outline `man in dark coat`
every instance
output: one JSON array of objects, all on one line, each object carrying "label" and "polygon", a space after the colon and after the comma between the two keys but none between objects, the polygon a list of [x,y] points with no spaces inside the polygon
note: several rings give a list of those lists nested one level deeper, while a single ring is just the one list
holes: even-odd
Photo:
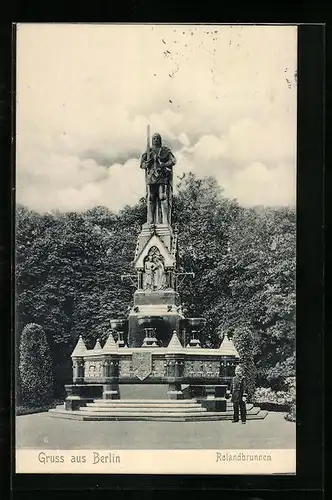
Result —
[{"label": "man in dark coat", "polygon": [[246,422],[246,405],[247,395],[246,382],[241,367],[237,366],[235,370],[235,375],[232,380],[231,385],[230,391],[231,395],[231,400],[233,403],[233,408],[234,412],[233,417],[233,423],[239,422],[239,411],[240,409],[241,420],[244,425]]}]

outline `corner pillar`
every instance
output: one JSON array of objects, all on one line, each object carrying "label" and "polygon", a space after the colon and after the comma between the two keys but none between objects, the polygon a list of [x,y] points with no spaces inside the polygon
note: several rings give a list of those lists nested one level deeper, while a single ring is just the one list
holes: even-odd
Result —
[{"label": "corner pillar", "polygon": [[184,369],[184,359],[182,355],[175,354],[166,356],[166,373],[168,384],[168,390],[167,394],[169,399],[177,399],[175,400],[185,399],[181,388],[181,381],[183,377]]},{"label": "corner pillar", "polygon": [[78,358],[74,358],[73,361],[73,383],[76,384],[80,384],[84,382],[84,359],[85,358],[82,357]]},{"label": "corner pillar", "polygon": [[106,383],[103,386],[103,399],[120,399],[119,380],[119,360],[114,357],[106,359],[103,364],[103,373],[104,379]]}]

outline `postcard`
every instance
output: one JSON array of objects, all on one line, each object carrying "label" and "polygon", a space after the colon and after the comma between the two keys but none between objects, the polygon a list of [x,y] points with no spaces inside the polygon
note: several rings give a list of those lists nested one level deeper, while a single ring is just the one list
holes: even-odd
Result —
[{"label": "postcard", "polygon": [[296,474],[296,331],[295,324],[297,117],[297,26],[184,24],[20,24],[16,24],[16,79],[15,344],[16,390],[15,456],[17,473],[184,474]]}]

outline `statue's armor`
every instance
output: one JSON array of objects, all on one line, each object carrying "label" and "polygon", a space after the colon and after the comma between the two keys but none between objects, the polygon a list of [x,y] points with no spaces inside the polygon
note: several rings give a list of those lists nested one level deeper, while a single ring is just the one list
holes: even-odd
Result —
[{"label": "statue's armor", "polygon": [[[175,159],[169,148],[165,146],[160,147],[162,148],[150,148],[149,153],[149,160],[148,165],[146,169],[146,185],[165,184],[172,185],[172,168],[175,163]],[[142,156],[142,162],[146,162],[147,158],[147,153],[145,152]]]},{"label": "statue's armor", "polygon": [[141,162],[140,166],[145,169],[145,177],[147,192],[147,224],[153,224],[158,223],[171,224],[172,193],[173,177],[173,167],[176,163],[176,158],[168,147],[162,146],[160,134],[155,134],[158,144],[153,144],[141,157]]}]

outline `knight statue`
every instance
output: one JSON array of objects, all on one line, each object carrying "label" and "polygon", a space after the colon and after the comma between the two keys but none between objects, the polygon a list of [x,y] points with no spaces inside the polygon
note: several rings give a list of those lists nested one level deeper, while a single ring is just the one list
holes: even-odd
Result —
[{"label": "knight statue", "polygon": [[152,147],[150,147],[149,132],[148,126],[147,143],[147,150],[142,154],[140,167],[145,170],[146,191],[147,201],[147,224],[171,224],[172,193],[173,189],[173,168],[176,163],[176,158],[168,147],[162,145],[161,134],[155,133],[152,138]]}]

